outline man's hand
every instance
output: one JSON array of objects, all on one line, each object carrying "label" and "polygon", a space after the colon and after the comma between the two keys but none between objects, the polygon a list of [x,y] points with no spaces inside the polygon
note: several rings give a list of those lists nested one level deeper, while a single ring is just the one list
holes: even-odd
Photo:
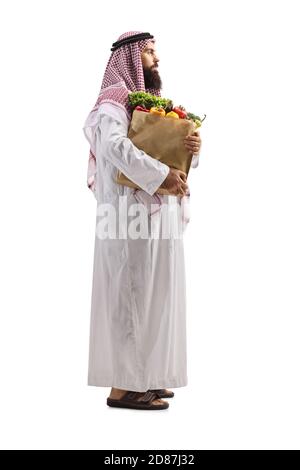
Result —
[{"label": "man's hand", "polygon": [[199,133],[199,131],[195,131],[192,135],[188,136],[184,139],[184,142],[186,147],[192,154],[193,155],[198,155],[200,151],[201,145],[201,139]]},{"label": "man's hand", "polygon": [[175,195],[180,196],[180,197],[185,196],[188,191],[188,186],[186,183],[186,175],[183,171],[170,167],[169,173],[168,174],[166,178],[161,185],[160,188],[167,189],[171,194]]}]

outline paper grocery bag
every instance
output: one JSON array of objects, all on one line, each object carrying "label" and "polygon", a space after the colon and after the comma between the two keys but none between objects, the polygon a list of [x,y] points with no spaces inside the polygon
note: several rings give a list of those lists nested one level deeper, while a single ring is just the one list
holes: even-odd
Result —
[{"label": "paper grocery bag", "polygon": [[[192,155],[186,148],[183,141],[186,136],[192,134],[196,128],[195,122],[189,120],[163,117],[150,113],[139,111],[133,111],[132,118],[128,132],[128,136],[136,147],[145,152],[152,157],[166,164],[171,167],[184,171],[186,175],[188,175],[192,159]],[[121,184],[135,188],[141,188],[125,176],[122,172],[118,171],[116,181]],[[165,189],[160,188],[156,191],[161,194],[171,194]]]}]

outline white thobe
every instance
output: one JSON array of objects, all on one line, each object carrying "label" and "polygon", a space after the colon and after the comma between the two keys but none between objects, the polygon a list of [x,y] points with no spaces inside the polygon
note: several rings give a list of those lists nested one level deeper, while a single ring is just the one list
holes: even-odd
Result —
[{"label": "white thobe", "polygon": [[[118,215],[120,211],[119,200],[121,196],[127,196],[127,214],[130,206],[137,202],[133,196],[134,189],[115,182],[118,169],[150,195],[154,194],[166,177],[169,170],[168,166],[154,159],[138,148],[127,137],[129,122],[125,112],[111,103],[102,103],[99,108],[92,131],[87,137],[96,156],[97,164],[95,195],[97,199],[97,208],[91,307],[88,379],[88,385],[110,387],[142,392],[151,389],[187,386],[186,322],[186,301],[185,270],[183,237],[156,238],[99,238],[96,225],[99,220],[99,207],[105,203],[113,205]],[[180,197],[163,195],[163,203],[168,204],[177,203]],[[193,155],[192,167],[198,166],[198,156]],[[155,215],[156,221],[159,225],[159,216]]]}]

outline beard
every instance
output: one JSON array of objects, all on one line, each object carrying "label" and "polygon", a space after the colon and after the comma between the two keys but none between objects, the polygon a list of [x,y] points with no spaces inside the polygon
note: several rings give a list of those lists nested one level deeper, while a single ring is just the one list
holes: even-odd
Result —
[{"label": "beard", "polygon": [[162,88],[162,81],[160,76],[158,70],[154,70],[151,66],[151,68],[144,68],[143,66],[144,77],[145,87],[146,89],[151,88],[158,90]]}]

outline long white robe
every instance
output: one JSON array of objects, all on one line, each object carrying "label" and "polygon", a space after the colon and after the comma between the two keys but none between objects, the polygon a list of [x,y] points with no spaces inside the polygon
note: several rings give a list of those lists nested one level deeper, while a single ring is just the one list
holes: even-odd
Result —
[{"label": "long white robe", "polygon": [[[100,239],[97,234],[97,223],[99,219],[99,207],[105,203],[112,204],[119,215],[119,197],[127,195],[127,209],[136,202],[132,188],[115,183],[118,168],[149,194],[153,195],[168,174],[168,167],[135,147],[127,136],[129,122],[125,112],[111,103],[102,103],[99,108],[93,130],[93,136],[89,135],[89,139],[97,158],[96,190],[97,206],[90,326],[88,385],[110,387],[142,392],[151,389],[187,386],[186,325],[186,302],[185,269],[183,237],[162,239],[148,238],[133,238]],[[175,196],[163,196],[164,203],[172,204],[180,199]],[[192,167],[198,166],[198,156],[193,156]],[[155,215],[157,225],[160,217]]]}]

